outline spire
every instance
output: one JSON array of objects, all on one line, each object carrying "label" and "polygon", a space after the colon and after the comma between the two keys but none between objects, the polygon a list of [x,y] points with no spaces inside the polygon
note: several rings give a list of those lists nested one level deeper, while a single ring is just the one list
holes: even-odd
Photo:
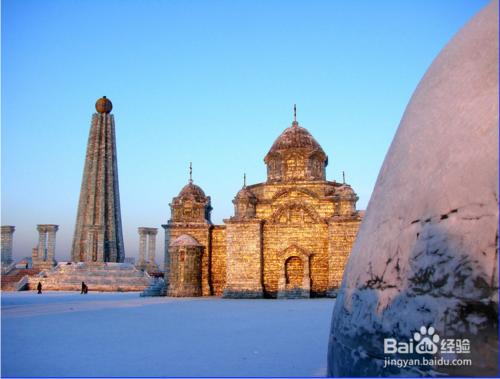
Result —
[{"label": "spire", "polygon": [[189,182],[190,184],[193,183],[192,176],[192,162],[190,162],[189,167]]},{"label": "spire", "polygon": [[[120,205],[118,174],[116,151],[116,142],[114,118],[108,115],[112,109],[112,102],[104,96],[96,101],[95,106],[97,113],[93,115],[90,130],[85,158],[83,175],[75,228],[71,253],[71,260],[75,262],[123,262],[125,258]],[[88,244],[89,236],[93,236],[93,244]]]},{"label": "spire", "polygon": [[343,180],[343,184],[347,183],[345,181],[345,171],[342,171]]},{"label": "spire", "polygon": [[293,120],[292,126],[298,126],[298,124],[296,114],[296,104],[294,104],[294,122]]},{"label": "spire", "polygon": [[244,173],[243,178],[243,188],[246,188],[246,173]]}]

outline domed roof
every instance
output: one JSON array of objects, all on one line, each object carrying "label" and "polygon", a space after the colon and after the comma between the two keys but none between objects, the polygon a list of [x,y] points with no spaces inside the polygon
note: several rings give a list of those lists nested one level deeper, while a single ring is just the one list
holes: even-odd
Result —
[{"label": "domed roof", "polygon": [[325,154],[323,150],[319,144],[309,132],[308,130],[300,126],[299,126],[298,122],[294,121],[291,126],[284,130],[282,134],[277,138],[269,151],[266,157],[275,153],[291,149],[299,148],[303,148],[308,149],[312,151],[316,150],[324,154]]},{"label": "domed roof", "polygon": [[103,96],[103,97],[97,100],[95,106],[96,109],[98,113],[110,113],[112,109],[112,102],[105,96]]},{"label": "domed roof", "polygon": [[206,200],[206,196],[204,192],[200,187],[196,185],[191,182],[190,182],[185,186],[183,187],[178,196],[178,198],[184,198],[182,199],[188,198],[193,199],[199,202],[202,202]]},{"label": "domed roof", "polygon": [[189,235],[185,234],[183,234],[175,239],[174,241],[170,243],[170,246],[202,246],[196,239]]},{"label": "domed roof", "polygon": [[354,191],[351,186],[347,185],[348,184],[343,184],[337,188],[337,191],[344,194],[354,194]]},{"label": "domed roof", "polygon": [[235,200],[238,200],[251,201],[256,199],[255,195],[245,186],[239,191],[235,197]]},{"label": "domed roof", "polygon": [[355,197],[357,196],[355,192],[350,185],[344,184],[338,187],[337,187],[335,191],[337,195],[338,195],[345,198],[350,198]]}]

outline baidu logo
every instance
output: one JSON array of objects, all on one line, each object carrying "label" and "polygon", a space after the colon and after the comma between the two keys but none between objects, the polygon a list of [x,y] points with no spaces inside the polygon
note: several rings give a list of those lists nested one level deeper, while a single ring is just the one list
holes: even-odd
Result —
[{"label": "baidu logo", "polygon": [[421,354],[436,354],[438,351],[438,344],[440,340],[439,334],[435,333],[435,329],[431,326],[428,328],[422,326],[419,332],[415,332],[413,338],[417,343],[415,349],[416,353]]},{"label": "baidu logo", "polygon": [[[396,357],[384,356],[384,368],[391,366],[395,366],[399,368],[411,367],[423,365],[426,366],[439,366],[443,365],[450,366],[455,366],[472,365],[472,360],[457,354],[470,354],[470,339],[441,338],[437,333],[433,326],[422,326],[406,341],[399,341],[395,338],[384,338],[384,354],[397,354]],[[407,359],[403,356],[408,354]]]},{"label": "baidu logo", "polygon": [[407,341],[399,341],[394,338],[384,338],[384,354],[434,354],[438,353],[445,354],[449,353],[454,354],[466,354],[470,353],[470,341],[467,339],[441,338],[440,337],[433,326],[423,326]]},{"label": "baidu logo", "polygon": [[434,327],[430,326],[429,327],[423,326],[413,334],[413,339],[411,338],[407,341],[398,341],[394,338],[384,338],[384,354],[392,354],[396,353],[401,354],[411,354],[415,353],[420,354],[436,354],[439,350],[439,346],[440,338]]}]

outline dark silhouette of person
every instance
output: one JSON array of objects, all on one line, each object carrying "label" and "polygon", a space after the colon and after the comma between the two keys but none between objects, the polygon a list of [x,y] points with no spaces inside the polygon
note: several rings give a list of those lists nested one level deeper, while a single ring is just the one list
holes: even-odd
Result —
[{"label": "dark silhouette of person", "polygon": [[88,288],[86,284],[82,281],[81,295],[82,294],[87,294],[88,292]]},{"label": "dark silhouette of person", "polygon": [[41,282],[38,282],[37,288],[38,292],[36,293],[41,294],[42,294],[42,286]]}]

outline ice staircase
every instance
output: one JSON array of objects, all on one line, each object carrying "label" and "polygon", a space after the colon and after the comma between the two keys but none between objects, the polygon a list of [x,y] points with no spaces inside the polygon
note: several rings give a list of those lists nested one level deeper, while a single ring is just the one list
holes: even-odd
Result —
[{"label": "ice staircase", "polygon": [[14,291],[18,290],[18,284],[24,276],[34,276],[39,274],[40,270],[36,269],[18,269],[14,268],[9,272],[5,274],[2,274],[1,279],[1,287],[2,291]]},{"label": "ice staircase", "polygon": [[141,297],[162,296],[166,296],[166,285],[164,280],[165,279],[157,277],[159,278],[154,278],[152,284],[147,288],[140,294]]},{"label": "ice staircase", "polygon": [[139,270],[129,263],[97,263],[75,262],[60,262],[57,266],[50,270],[43,271],[37,276],[29,278],[28,288],[32,290],[36,289],[38,282],[42,283],[42,290],[49,290],[80,291],[83,281],[88,287],[89,291],[125,292],[132,291],[143,291],[151,285],[153,280],[147,272]]}]

